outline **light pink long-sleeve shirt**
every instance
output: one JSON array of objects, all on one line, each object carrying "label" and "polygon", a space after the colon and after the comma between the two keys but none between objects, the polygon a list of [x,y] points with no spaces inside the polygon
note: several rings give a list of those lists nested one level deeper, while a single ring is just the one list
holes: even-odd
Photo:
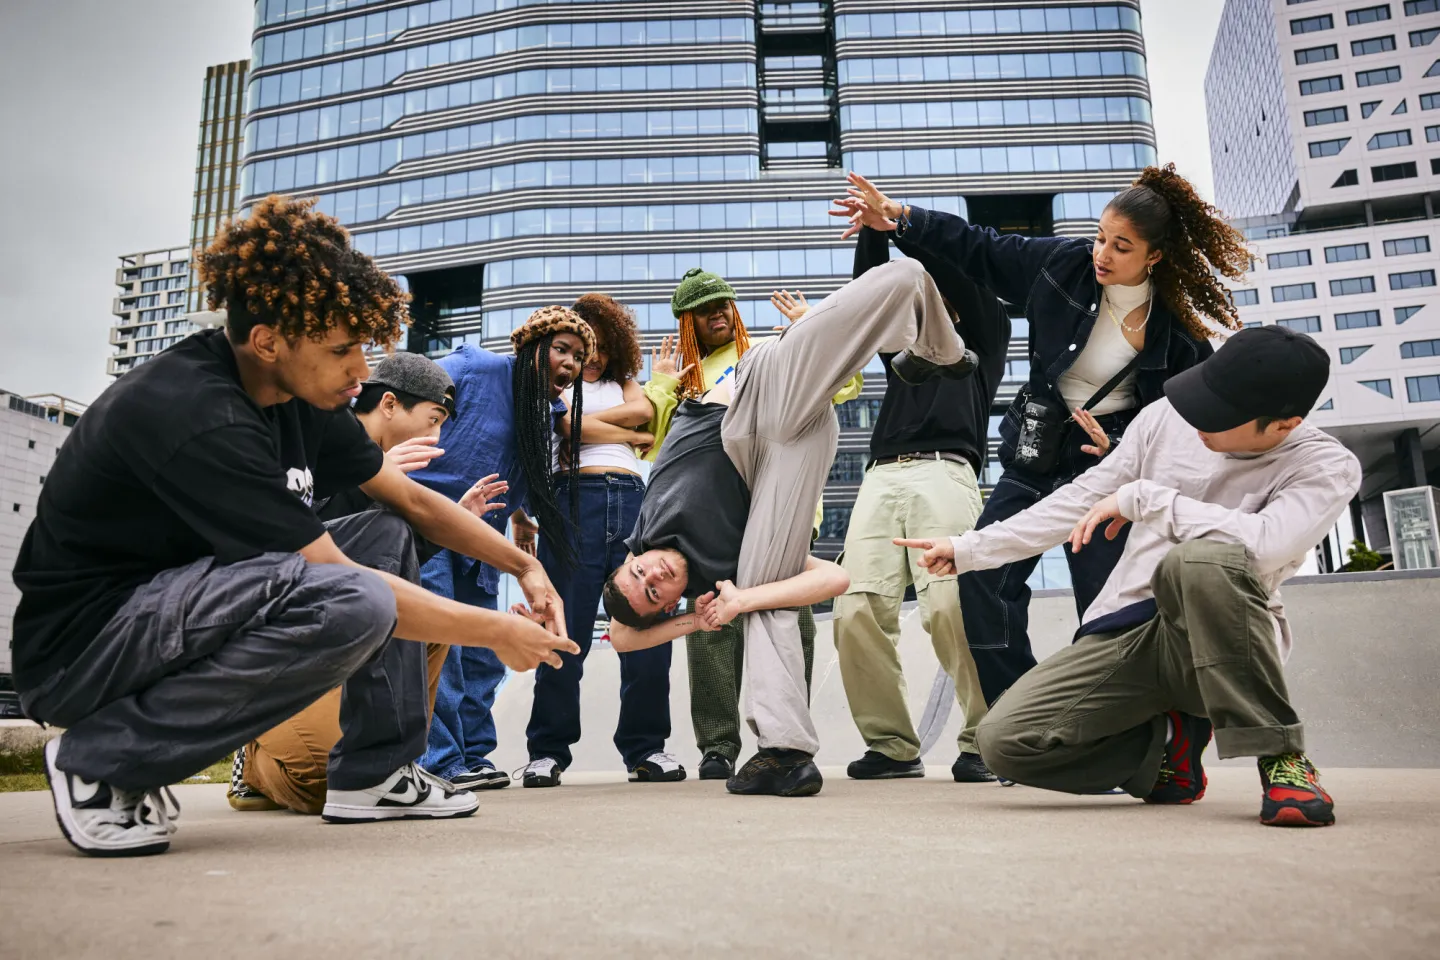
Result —
[{"label": "light pink long-sleeve shirt", "polygon": [[[1150,581],[1161,560],[1175,544],[1197,539],[1210,539],[1245,546],[1257,577],[1268,591],[1282,660],[1288,657],[1293,642],[1277,588],[1301,566],[1307,552],[1322,540],[1359,489],[1362,474],[1358,461],[1337,439],[1304,422],[1277,447],[1258,456],[1213,453],[1165,398],[1150,405],[1129,425],[1120,444],[1093,468],[1033,506],[1006,521],[952,538],[958,572],[988,569],[1036,555],[1065,541],[1092,505],[1115,493],[1121,514],[1134,523],[1121,559],[1083,619],[1087,623],[1153,597]],[[1103,536],[1104,523],[1093,534]]]}]

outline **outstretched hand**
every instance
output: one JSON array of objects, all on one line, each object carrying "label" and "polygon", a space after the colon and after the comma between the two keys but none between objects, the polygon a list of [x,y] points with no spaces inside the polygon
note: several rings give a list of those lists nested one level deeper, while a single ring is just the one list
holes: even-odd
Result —
[{"label": "outstretched hand", "polygon": [[1116,495],[1112,494],[1095,504],[1077,524],[1069,537],[1071,552],[1078,552],[1091,542],[1093,534],[1099,525],[1108,521],[1104,534],[1107,540],[1114,540],[1131,520],[1121,514]]},{"label": "outstretched hand", "polygon": [[1081,451],[1094,456],[1103,458],[1110,451],[1111,443],[1109,436],[1093,415],[1082,407],[1075,409],[1073,417],[1074,422],[1083,429],[1093,442],[1093,445],[1081,445]]},{"label": "outstretched hand", "polygon": [[659,348],[653,348],[651,352],[651,375],[663,374],[681,381],[694,368],[694,364],[686,365],[683,369],[679,367],[680,353],[677,339],[672,335],[667,335]]},{"label": "outstretched hand", "polygon": [[958,571],[954,562],[954,547],[949,537],[937,539],[913,539],[897,538],[892,541],[895,545],[923,551],[918,563],[933,576],[940,577],[954,575]]},{"label": "outstretched hand", "polygon": [[[802,292],[796,291],[794,295],[785,290],[773,291],[770,299],[772,304],[791,323],[800,320],[810,309],[810,305]],[[777,331],[783,331],[785,326],[781,325],[772,328]]]},{"label": "outstretched hand", "polygon": [[515,625],[514,636],[506,638],[493,648],[498,658],[507,666],[519,672],[536,669],[542,662],[558,670],[564,665],[560,653],[579,654],[578,645],[545,629],[546,618],[523,603],[515,603],[510,609],[510,613],[528,622]]},{"label": "outstretched hand", "polygon": [[856,235],[864,226],[884,233],[897,229],[896,219],[902,211],[902,206],[885,195],[866,178],[852,171],[846,176],[850,185],[847,189],[847,196],[832,201],[839,208],[828,211],[831,216],[848,218],[850,224],[841,235],[842,240]]},{"label": "outstretched hand", "polygon": [[508,491],[508,482],[498,480],[498,474],[492,474],[478,480],[460,499],[459,504],[481,519],[488,514],[505,508],[505,503],[492,500]]},{"label": "outstretched hand", "polygon": [[425,436],[409,439],[397,444],[385,453],[385,459],[407,474],[424,468],[434,459],[442,455],[444,450],[438,447],[438,438]]}]

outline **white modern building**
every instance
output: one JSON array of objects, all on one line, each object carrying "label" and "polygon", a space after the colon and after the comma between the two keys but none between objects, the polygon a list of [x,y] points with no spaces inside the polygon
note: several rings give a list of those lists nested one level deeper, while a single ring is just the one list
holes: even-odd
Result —
[{"label": "white modern building", "polygon": [[1393,0],[1387,3],[1329,0],[1227,0],[1205,85],[1217,203],[1251,238],[1255,263],[1246,283],[1231,285],[1246,325],[1280,323],[1313,334],[1332,354],[1332,383],[1312,419],[1356,451],[1366,472],[1361,495],[1320,564],[1343,562],[1342,543],[1352,528],[1384,553],[1389,545],[1382,503],[1383,491],[1440,482],[1440,286],[1440,219],[1440,0]]},{"label": "white modern building", "polygon": [[116,283],[119,289],[111,308],[116,320],[111,328],[110,339],[113,351],[107,362],[107,373],[119,377],[197,329],[185,316],[190,267],[190,250],[184,247],[149,251],[122,256],[116,272]]},{"label": "white modern building", "polygon": [[81,403],[55,396],[26,397],[0,390],[0,565],[6,573],[0,580],[0,674],[8,674],[11,666],[10,650],[13,614],[20,595],[9,574],[13,570],[24,535],[35,515],[40,490],[66,436],[85,408]]}]

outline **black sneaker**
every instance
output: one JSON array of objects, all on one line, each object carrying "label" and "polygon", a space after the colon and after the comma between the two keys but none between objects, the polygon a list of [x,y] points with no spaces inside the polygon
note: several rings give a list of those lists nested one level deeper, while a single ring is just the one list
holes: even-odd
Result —
[{"label": "black sneaker", "polygon": [[961,360],[947,365],[940,365],[920,357],[907,350],[903,350],[892,357],[891,370],[903,381],[912,385],[919,385],[933,379],[961,380],[970,377],[978,366],[978,357],[967,348]]},{"label": "black sneaker", "polygon": [[1171,711],[1167,714],[1173,728],[1170,741],[1165,748],[1165,754],[1156,783],[1150,794],[1144,798],[1145,802],[1155,804],[1190,804],[1203,798],[1209,781],[1201,764],[1201,756],[1212,738],[1212,725],[1208,719],[1189,715],[1178,711]]},{"label": "black sneaker", "polygon": [[482,767],[474,771],[464,772],[449,778],[449,782],[458,790],[471,791],[486,789],[500,789],[506,787],[512,779],[509,774],[491,767]]},{"label": "black sneaker", "polygon": [[789,797],[812,796],[819,793],[824,781],[813,760],[813,755],[797,750],[773,749],[761,749],[727,780],[726,787],[730,793],[746,795],[771,795]]},{"label": "black sneaker", "polygon": [[686,777],[686,771],[676,758],[663,751],[656,751],[645,758],[630,771],[630,781],[635,782],[672,782],[683,781]]},{"label": "black sneaker", "polygon": [[142,792],[124,791],[100,781],[88,781],[59,769],[55,762],[63,735],[48,742],[44,748],[45,774],[51,790],[58,824],[67,840],[86,855],[101,857],[122,857],[158,854],[167,851],[176,826],[171,822],[179,816],[179,807],[168,787]]},{"label": "black sneaker", "polygon": [[997,780],[996,775],[990,771],[979,754],[971,753],[960,753],[951,769],[954,782],[967,783],[993,782]]},{"label": "black sneaker", "polygon": [[923,763],[918,758],[910,761],[898,761],[874,750],[867,750],[861,758],[849,764],[847,768],[847,774],[850,778],[860,780],[896,779],[903,778],[920,778],[925,776]]},{"label": "black sneaker", "polygon": [[556,760],[549,757],[540,757],[530,761],[524,769],[522,783],[523,787],[530,788],[555,787],[561,785],[561,770]]},{"label": "black sneaker", "polygon": [[728,780],[734,772],[733,761],[717,752],[709,752],[703,757],[698,769],[698,779],[703,780]]}]

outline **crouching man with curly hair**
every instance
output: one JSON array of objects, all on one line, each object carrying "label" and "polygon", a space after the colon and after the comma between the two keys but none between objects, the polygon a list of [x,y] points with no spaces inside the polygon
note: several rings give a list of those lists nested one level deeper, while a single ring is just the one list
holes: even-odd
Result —
[{"label": "crouching man with curly hair", "polygon": [[[367,258],[351,250],[344,229],[305,203],[271,196],[225,232],[198,260],[212,309],[226,309],[226,328],[193,335],[111,386],[76,425],[53,466],[14,570],[22,598],[14,621],[14,677],[28,716],[67,728],[46,750],[46,768],[62,833],[80,851],[104,857],[166,851],[178,809],[165,786],[213,763],[342,683],[341,738],[329,757],[327,821],[465,817],[477,807],[472,794],[448,791],[421,776],[414,764],[427,742],[425,641],[492,647],[509,666],[524,671],[578,649],[565,638],[563,605],[541,566],[466,509],[412,481],[384,456],[348,408],[368,373],[363,346],[394,341],[406,317],[405,294]],[[513,573],[540,615],[537,623],[436,598],[416,585],[415,534]],[[384,508],[325,524],[312,512],[313,501],[355,485]]]}]

